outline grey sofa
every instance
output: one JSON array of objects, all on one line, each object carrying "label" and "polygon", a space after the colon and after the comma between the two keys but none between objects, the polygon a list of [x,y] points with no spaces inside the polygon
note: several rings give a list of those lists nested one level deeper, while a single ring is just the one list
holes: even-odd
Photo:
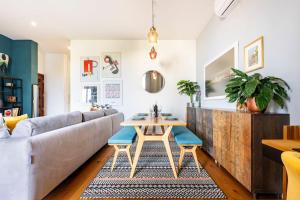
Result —
[{"label": "grey sofa", "polygon": [[120,124],[124,119],[123,113],[112,111],[105,113],[101,111],[96,113],[92,112],[81,113],[77,111],[62,115],[51,117],[43,117],[28,119],[18,123],[11,137],[7,139],[0,139],[0,199],[11,200],[32,200],[41,199],[45,196],[107,143],[108,138],[120,129]]}]

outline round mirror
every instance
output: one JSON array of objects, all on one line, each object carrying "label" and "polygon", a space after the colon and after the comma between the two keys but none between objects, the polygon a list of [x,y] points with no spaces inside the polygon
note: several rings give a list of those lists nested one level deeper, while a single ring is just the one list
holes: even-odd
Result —
[{"label": "round mirror", "polygon": [[150,70],[145,73],[143,77],[143,87],[147,92],[151,93],[155,93],[159,92],[163,89],[165,82],[164,78],[159,72],[154,70]]}]

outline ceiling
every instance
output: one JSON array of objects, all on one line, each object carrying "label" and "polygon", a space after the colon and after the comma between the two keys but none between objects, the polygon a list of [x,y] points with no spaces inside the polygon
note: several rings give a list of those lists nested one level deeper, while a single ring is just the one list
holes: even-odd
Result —
[{"label": "ceiling", "polygon": [[[76,39],[110,39],[114,40],[141,39],[145,39],[147,32],[151,25],[151,0],[0,0],[1,9],[0,16],[0,34],[3,34],[13,39],[31,39],[37,41],[43,50],[49,52],[68,52],[69,40]],[[196,39],[210,19],[213,14],[213,0],[155,0],[154,4],[155,24],[159,33],[159,39]],[[32,21],[37,23],[36,28],[31,25]]]}]

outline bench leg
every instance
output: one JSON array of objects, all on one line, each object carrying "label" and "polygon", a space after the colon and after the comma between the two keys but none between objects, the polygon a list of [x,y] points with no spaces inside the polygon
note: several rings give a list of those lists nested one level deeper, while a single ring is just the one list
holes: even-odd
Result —
[{"label": "bench leg", "polygon": [[130,152],[131,145],[127,145],[129,146],[126,146],[126,150],[125,151],[128,157],[129,162],[131,167],[132,167],[132,160]]},{"label": "bench leg", "polygon": [[114,157],[113,160],[111,168],[111,171],[113,171],[114,167],[115,164],[119,153],[119,149],[117,145],[113,145],[115,149]]},{"label": "bench leg", "polygon": [[182,165],[182,163],[184,159],[184,157],[185,151],[183,146],[179,146],[180,148],[180,155],[178,165],[178,170],[180,170]]},{"label": "bench leg", "polygon": [[196,153],[197,146],[195,146],[192,148],[192,153],[197,167],[199,174],[200,172],[200,168],[198,160]]},{"label": "bench leg", "polygon": [[[200,173],[200,168],[198,159],[196,154],[196,150],[198,146],[196,145],[181,145],[179,146],[180,148],[180,155],[178,167],[179,169],[181,168],[185,153],[187,152],[192,153],[195,163],[197,167],[198,172]],[[192,148],[187,148],[190,147]]]}]

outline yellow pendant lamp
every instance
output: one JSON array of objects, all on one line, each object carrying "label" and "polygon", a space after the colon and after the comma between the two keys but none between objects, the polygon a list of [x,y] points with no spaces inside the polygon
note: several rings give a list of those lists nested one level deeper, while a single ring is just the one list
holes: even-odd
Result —
[{"label": "yellow pendant lamp", "polygon": [[154,7],[153,0],[152,1],[152,25],[147,35],[147,39],[150,44],[156,44],[158,40],[158,33],[154,25]]}]

